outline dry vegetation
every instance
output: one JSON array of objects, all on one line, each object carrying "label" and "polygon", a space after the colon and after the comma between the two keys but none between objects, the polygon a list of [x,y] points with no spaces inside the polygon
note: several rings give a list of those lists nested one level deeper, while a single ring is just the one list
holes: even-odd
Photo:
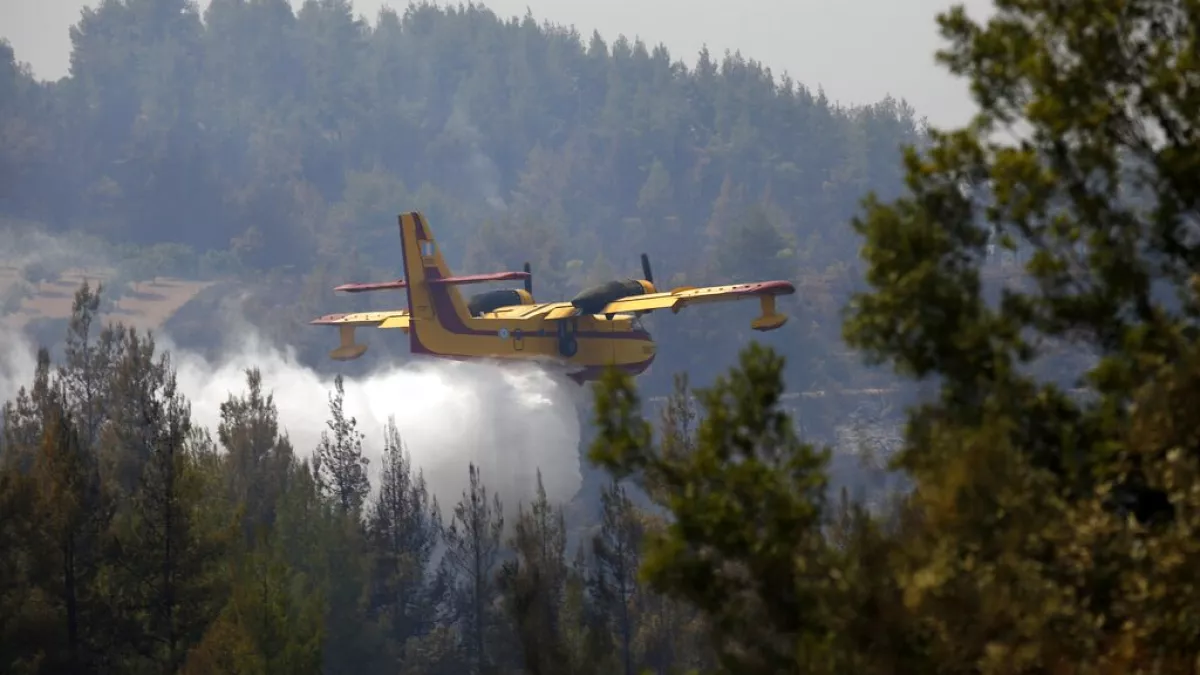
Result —
[{"label": "dry vegetation", "polygon": [[[115,301],[112,311],[105,314],[105,319],[115,320],[140,329],[158,329],[185,304],[214,282],[191,281],[167,277],[160,277],[154,280],[130,284],[120,290],[108,289]],[[112,269],[95,268],[91,269],[69,269],[55,279],[34,284],[31,296],[23,298],[17,311],[0,311],[0,323],[19,330],[33,320],[43,318],[65,318],[70,317],[74,293],[83,281],[104,283],[112,279]],[[0,297],[7,296],[13,287],[24,282],[18,267],[0,265]]]}]

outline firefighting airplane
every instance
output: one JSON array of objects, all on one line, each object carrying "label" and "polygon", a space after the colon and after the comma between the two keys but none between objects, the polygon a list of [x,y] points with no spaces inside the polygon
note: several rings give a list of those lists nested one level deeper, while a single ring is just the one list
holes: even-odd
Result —
[{"label": "firefighting airplane", "polygon": [[[751,322],[751,328],[764,332],[782,327],[788,318],[775,310],[775,296],[795,293],[794,285],[786,281],[767,281],[712,287],[680,287],[664,293],[656,290],[647,255],[641,255],[644,279],[616,280],[590,288],[566,302],[535,303],[529,263],[522,272],[452,276],[426,220],[418,211],[400,214],[399,223],[404,279],[383,282],[345,284],[333,290],[351,293],[404,289],[410,308],[326,315],[309,323],[339,327],[341,344],[329,354],[333,360],[356,360],[367,351],[367,345],[355,343],[355,330],[360,327],[397,329],[409,335],[411,353],[462,360],[479,359],[513,359],[556,362],[577,383],[598,379],[606,367],[615,366],[635,376],[647,370],[656,356],[655,342],[639,321],[640,315],[667,308],[676,313],[688,305],[758,297],[762,313]],[[523,279],[525,288],[488,291],[465,300],[457,286]]]}]

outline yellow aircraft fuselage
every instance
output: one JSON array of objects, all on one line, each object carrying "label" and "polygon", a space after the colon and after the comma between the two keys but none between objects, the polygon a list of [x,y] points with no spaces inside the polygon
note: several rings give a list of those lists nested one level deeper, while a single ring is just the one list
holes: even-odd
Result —
[{"label": "yellow aircraft fuselage", "polygon": [[[468,321],[460,315],[449,321],[425,322],[416,317],[412,324],[421,328],[411,336],[412,353],[458,359],[503,359],[530,360],[563,366],[578,380],[597,379],[607,366],[615,366],[632,374],[639,374],[647,370],[655,359],[656,345],[650,334],[632,317],[587,315],[552,321],[545,320],[545,307],[539,308],[533,316],[521,316],[522,307],[509,307]],[[574,353],[567,356],[561,346],[564,341],[570,346],[565,351]],[[561,309],[572,308],[568,302]]]},{"label": "yellow aircraft fuselage", "polygon": [[[407,291],[409,310],[398,317],[396,312],[380,312],[381,327],[396,327],[409,335],[411,352],[417,354],[461,360],[488,359],[508,359],[537,361],[564,367],[577,382],[595,380],[610,364],[635,375],[646,371],[655,359],[656,347],[651,336],[632,315],[579,315],[571,302],[535,304],[529,293],[517,289],[522,304],[505,307],[473,317],[457,285],[497,279],[502,275],[452,276],[427,225],[420,213],[406,213],[399,218],[405,280],[390,285]],[[336,326],[343,318],[356,320],[342,324],[341,345],[330,355],[336,359],[357,359],[367,348],[354,342],[354,326],[373,313],[352,315],[329,315],[312,322]]]},{"label": "yellow aircraft fuselage", "polygon": [[[411,316],[410,339],[413,353],[456,358],[509,358],[558,361],[572,370],[572,375],[580,380],[595,379],[607,364],[641,373],[653,361],[655,350],[650,334],[632,325],[631,319],[584,316],[574,316],[565,320],[550,320],[576,312],[570,302],[535,306],[527,293],[520,292],[521,300],[530,304],[505,307],[478,317],[471,316],[467,303],[455,284],[443,282],[453,278],[423,217],[415,212],[401,218],[401,239]],[[559,344],[564,341],[573,347],[562,353]]]}]

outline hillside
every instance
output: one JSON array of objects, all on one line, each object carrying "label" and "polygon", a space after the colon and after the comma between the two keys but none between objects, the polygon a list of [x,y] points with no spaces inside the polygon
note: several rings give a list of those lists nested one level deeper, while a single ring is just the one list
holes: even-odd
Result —
[{"label": "hillside", "polygon": [[[789,306],[796,320],[769,339],[790,357],[789,378],[806,387],[855,377],[853,361],[826,358],[840,340],[836,310],[852,286],[858,242],[846,223],[868,190],[894,195],[900,188],[899,147],[923,138],[915,112],[893,99],[850,110],[740,54],[701,54],[696,68],[686,68],[661,47],[625,37],[612,42],[527,18],[502,19],[481,6],[440,8],[421,3],[362,22],[342,0],[308,1],[294,14],[285,0],[217,1],[201,16],[183,0],[150,2],[111,2],[85,14],[73,32],[72,76],[51,84],[33,81],[8,50],[0,55],[0,118],[8,142],[0,142],[0,173],[16,178],[0,187],[0,214],[39,223],[55,233],[82,232],[129,247],[173,242],[191,251],[178,265],[238,270],[258,292],[256,270],[277,269],[292,279],[260,304],[288,309],[254,318],[269,332],[289,336],[304,353],[322,354],[331,336],[299,328],[302,318],[354,305],[328,292],[336,283],[394,275],[394,214],[420,208],[432,219],[455,268],[482,272],[533,262],[540,298],[569,298],[584,282],[636,272],[638,252],[647,251],[664,280],[712,283],[750,277],[834,280],[826,295],[799,294]],[[649,381],[664,390],[673,372],[689,370],[702,382],[726,366],[751,332],[741,328],[751,309],[694,312],[653,327],[663,341],[689,347],[668,352]],[[200,273],[161,269],[160,275],[191,278]]]},{"label": "hillside", "polygon": [[[0,296],[14,298],[13,303],[0,319],[8,327],[22,329],[37,320],[67,319],[71,314],[73,295],[82,283],[104,284],[113,278],[114,272],[110,269],[82,270],[66,270],[53,280],[31,284],[27,295],[14,293],[15,288],[23,284],[18,267],[0,265]],[[116,297],[110,310],[102,315],[107,320],[117,321],[142,330],[159,329],[184,306],[213,283],[165,277],[126,284],[124,288],[109,288],[107,292]]]}]

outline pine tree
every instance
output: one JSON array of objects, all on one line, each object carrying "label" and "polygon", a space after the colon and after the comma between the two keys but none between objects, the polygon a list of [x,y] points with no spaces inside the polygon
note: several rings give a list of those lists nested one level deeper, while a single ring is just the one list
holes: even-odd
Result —
[{"label": "pine tree", "polygon": [[247,393],[240,397],[230,396],[220,407],[221,420],[218,430],[218,439],[225,450],[228,466],[225,471],[229,494],[235,503],[244,505],[243,530],[248,543],[254,539],[257,531],[268,532],[273,528],[276,504],[286,487],[287,475],[293,464],[293,452],[289,441],[279,433],[278,414],[272,393],[264,395],[261,373],[256,367],[246,370]]},{"label": "pine tree", "polygon": [[103,622],[94,584],[104,548],[104,530],[108,513],[93,458],[80,447],[77,430],[64,404],[61,384],[53,380],[48,352],[40,349],[32,389],[22,388],[5,409],[5,454],[0,459],[0,611],[0,671],[39,672],[41,668],[84,671],[96,668],[102,642],[97,628]]},{"label": "pine tree", "polygon": [[615,653],[608,617],[604,613],[604,609],[592,600],[589,593],[590,570],[586,546],[581,542],[577,548],[575,558],[567,572],[560,618],[561,637],[566,659],[564,669],[571,673],[605,675],[619,671],[620,655]]},{"label": "pine tree", "polygon": [[34,514],[37,493],[30,476],[21,471],[15,462],[9,462],[0,456],[0,671],[8,673],[35,673],[40,656],[49,648],[59,647],[62,641],[55,639],[56,628],[63,626],[60,620],[56,627],[53,613],[45,610],[36,614],[30,609],[38,605],[31,600],[41,594],[31,581],[31,560],[36,557],[36,543],[40,527]]},{"label": "pine tree", "polygon": [[4,402],[3,453],[0,458],[4,463],[23,474],[28,474],[32,469],[43,434],[43,426],[47,412],[46,408],[51,395],[52,379],[49,351],[42,347],[37,351],[34,381],[29,389],[22,385],[14,400]]},{"label": "pine tree", "polygon": [[435,583],[442,581],[430,573],[431,558],[435,547],[441,542],[440,532],[441,516],[435,498],[432,505],[423,475],[414,471],[409,454],[403,444],[393,418],[389,418],[385,431],[385,445],[378,492],[370,506],[367,525],[372,567],[368,605],[396,649],[401,650],[409,638],[424,633],[432,628],[441,589]]},{"label": "pine tree", "polygon": [[86,280],[75,293],[64,349],[64,362],[57,370],[66,390],[66,399],[72,407],[80,428],[82,441],[90,452],[96,450],[102,424],[107,419],[106,408],[110,395],[111,372],[124,328],[118,324],[101,327],[96,331],[104,289],[99,283],[93,292]]},{"label": "pine tree", "polygon": [[88,672],[100,669],[105,661],[105,636],[112,610],[101,591],[114,503],[100,476],[99,464],[86,430],[97,428],[103,407],[87,405],[89,389],[77,386],[81,378],[94,390],[103,388],[108,375],[102,368],[90,370],[90,380],[78,377],[82,372],[79,343],[85,342],[95,305],[85,284],[76,295],[67,342],[67,354],[75,367],[53,369],[47,349],[39,349],[32,388],[19,390],[16,399],[5,403],[3,452],[0,456],[3,530],[11,536],[2,561],[6,590],[0,590],[0,612],[9,611],[15,650],[2,656],[0,670],[39,663],[42,668]]},{"label": "pine tree", "polygon": [[517,558],[504,563],[500,574],[501,585],[523,654],[526,673],[553,674],[567,659],[560,621],[568,570],[565,558],[566,534],[562,511],[553,507],[548,501],[539,471],[537,477],[537,497],[527,512],[521,505],[510,544]]},{"label": "pine tree", "polygon": [[333,393],[328,397],[331,417],[327,422],[328,431],[323,432],[317,451],[315,461],[317,473],[326,489],[331,490],[337,502],[346,513],[359,514],[370,489],[367,473],[368,458],[363,455],[362,446],[363,434],[357,430],[357,418],[346,416],[344,410],[344,379],[339,375],[335,379]]},{"label": "pine tree", "polygon": [[503,507],[499,496],[493,494],[490,502],[478,468],[473,463],[469,467],[469,486],[455,506],[450,524],[444,529],[443,536],[446,546],[444,562],[455,576],[462,613],[469,661],[474,675],[490,671],[492,662],[487,647],[486,637],[490,624],[490,607],[495,595],[494,574],[501,550],[501,539],[504,528]]},{"label": "pine tree", "polygon": [[321,494],[318,480],[308,458],[292,462],[286,489],[276,505],[276,520],[270,535],[282,550],[282,558],[292,567],[314,579],[321,579],[325,571],[322,536],[330,515]]},{"label": "pine tree", "polygon": [[674,519],[664,533],[649,538],[642,570],[654,591],[690,602],[711,619],[715,647],[724,667],[740,672],[774,673],[855,663],[853,655],[832,639],[839,627],[833,608],[838,604],[840,557],[828,547],[821,529],[828,453],[798,442],[790,417],[778,408],[783,359],[754,342],[740,354],[740,365],[698,396],[705,413],[691,454],[667,454],[651,442],[650,426],[640,417],[640,403],[628,377],[614,370],[597,386],[596,415],[599,430],[591,456],[621,477],[638,472],[659,489]]},{"label": "pine tree", "polygon": [[227,604],[209,627],[202,641],[191,650],[181,672],[185,675],[203,675],[216,672],[246,674],[292,673],[317,675],[322,672],[322,597],[312,586],[312,582],[281,560],[277,547],[265,546],[254,549],[236,561],[235,581]]},{"label": "pine tree", "polygon": [[224,533],[209,530],[200,515],[200,506],[211,488],[185,449],[191,427],[190,406],[177,390],[176,377],[167,354],[155,358],[154,340],[129,331],[114,372],[113,393],[116,414],[107,443],[111,454],[126,458],[120,477],[128,481],[133,466],[140,470],[114,528],[118,545],[118,580],[123,621],[116,627],[118,643],[127,650],[126,656],[144,667],[174,670],[180,666],[191,647],[199,641],[219,607],[219,590],[214,587],[215,569],[223,553]]},{"label": "pine tree", "polygon": [[636,604],[638,592],[637,572],[639,568],[643,529],[637,512],[621,484],[614,480],[601,492],[601,529],[592,539],[594,566],[591,590],[595,601],[616,626],[615,634],[620,637],[620,653],[625,675],[634,675],[632,640],[636,630]]},{"label": "pine tree", "polygon": [[45,403],[42,446],[34,465],[36,541],[31,582],[50,597],[63,627],[59,648],[49,650],[44,666],[79,672],[92,671],[98,668],[103,651],[99,628],[106,622],[106,610],[97,581],[103,561],[112,506],[101,481],[95,455],[88,450],[73,416],[65,404],[63,387],[59,385],[51,393],[51,399]]},{"label": "pine tree", "polygon": [[[672,393],[668,396],[659,418],[659,439],[660,451],[664,457],[680,459],[690,456],[696,450],[696,425],[698,416],[695,398],[686,372],[674,376]],[[666,506],[669,498],[668,486],[655,481],[655,476],[636,475],[652,500],[659,506]]]},{"label": "pine tree", "polygon": [[771,214],[766,205],[755,204],[744,211],[721,236],[714,251],[713,267],[718,274],[735,281],[746,281],[754,279],[781,279],[791,278],[793,269],[790,260],[792,253],[793,243],[772,220]]},{"label": "pine tree", "polygon": [[[967,81],[980,108],[966,127],[932,134],[929,146],[905,151],[906,193],[890,203],[872,196],[852,226],[862,237],[869,289],[852,297],[845,327],[847,341],[875,364],[887,363],[904,376],[938,383],[940,395],[911,412],[905,442],[893,462],[914,480],[900,584],[944,671],[1073,672],[1187,672],[1194,669],[1200,619],[1185,608],[1200,604],[1200,588],[1178,577],[1199,565],[1200,466],[1194,405],[1200,368],[1195,331],[1200,307],[1195,218],[1200,182],[1200,97],[1195,96],[1197,15],[1190,3],[1150,2],[1079,4],[1035,0],[999,5],[986,22],[976,22],[959,6],[938,17],[947,45],[938,60]],[[993,236],[1003,249],[1032,251],[1019,278],[995,283],[984,273],[988,242]],[[1066,371],[1047,378],[1047,362]]]},{"label": "pine tree", "polygon": [[[653,672],[713,672],[717,666],[711,628],[706,616],[688,601],[673,594],[657,593],[647,586],[639,589],[639,613],[635,637],[635,659],[642,673],[648,669]],[[662,518],[642,514],[644,532],[647,537],[659,536],[667,530],[668,522]]]}]

